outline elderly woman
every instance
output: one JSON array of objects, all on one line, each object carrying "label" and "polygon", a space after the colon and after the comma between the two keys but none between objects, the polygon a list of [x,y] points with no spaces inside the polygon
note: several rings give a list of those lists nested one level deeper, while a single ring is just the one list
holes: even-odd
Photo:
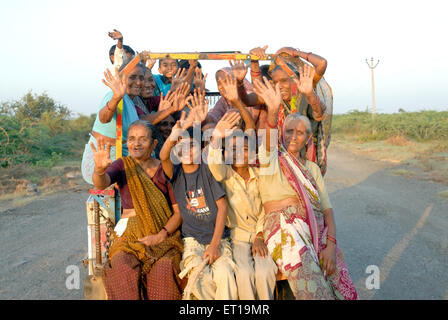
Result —
[{"label": "elderly woman", "polygon": [[[281,271],[287,278],[290,288],[296,299],[357,299],[357,293],[351,280],[341,252],[336,246],[336,230],[331,207],[318,166],[310,161],[306,161],[302,151],[310,138],[311,124],[306,117],[298,115],[289,115],[281,128],[279,151],[276,144],[272,144],[273,150],[271,150],[271,134],[277,135],[276,130],[266,130],[265,143],[260,147],[259,156],[261,165],[259,189],[265,211],[264,236],[269,252]],[[265,77],[263,85],[260,80],[255,80],[255,92],[263,98],[268,110],[267,119],[268,127],[277,128],[279,108],[281,108],[282,96],[279,82],[274,89]],[[301,81],[312,82],[312,74],[304,74]]]},{"label": "elderly woman", "polygon": [[[128,156],[128,149],[126,144],[126,140],[128,128],[131,123],[139,119],[137,110],[133,101],[134,97],[140,95],[142,90],[144,75],[144,66],[139,64],[132,70],[127,75],[119,76],[117,71],[115,76],[108,70],[104,72],[105,78],[102,82],[112,90],[106,94],[100,105],[100,108],[93,126],[90,138],[85,148],[81,165],[82,173],[84,180],[90,184],[93,184],[92,179],[92,175],[94,167],[93,154],[89,144],[97,146],[97,142],[100,138],[107,144],[111,146],[110,153],[111,159],[115,160],[116,156],[117,122],[117,109],[121,101],[123,106],[122,117],[122,128],[123,140],[121,141],[123,146],[123,156]],[[123,64],[120,69],[122,69],[127,65]]]},{"label": "elderly woman", "polygon": [[[180,281],[178,275],[183,246],[178,229],[182,221],[178,207],[171,187],[163,173],[160,161],[151,156],[157,143],[153,136],[154,128],[150,123],[144,120],[137,120],[129,126],[127,140],[130,156],[118,159],[113,162],[110,158],[110,146],[100,138],[97,150],[92,142],[91,146],[94,156],[95,166],[93,174],[93,181],[96,188],[103,189],[114,183],[118,184],[122,201],[123,213],[120,220],[115,228],[113,244],[110,249],[109,260],[106,264],[104,275],[104,281],[108,299],[138,299],[143,298],[168,300],[181,298]],[[140,283],[144,284],[142,289]]]},{"label": "elderly woman", "polygon": [[[307,148],[307,158],[318,164],[324,176],[327,164],[326,159],[326,137],[324,133],[323,121],[325,116],[326,106],[320,99],[315,90],[318,82],[323,78],[327,65],[327,61],[318,55],[311,53],[305,53],[293,48],[285,47],[278,50],[276,54],[280,56],[280,59],[276,60],[270,65],[269,70],[270,75],[274,84],[279,83],[282,101],[278,116],[278,130],[282,127],[285,119],[289,114],[297,112],[308,117],[311,123],[313,139],[311,139]],[[243,101],[248,105],[254,105],[264,103],[260,97],[254,94],[245,94],[243,90],[242,95]],[[258,65],[258,61],[252,61],[251,70],[252,81],[261,80],[261,70]],[[252,49],[250,53],[264,58],[266,47]],[[304,82],[300,80],[301,74],[313,79],[309,82]],[[312,67],[301,60],[301,58],[309,62]]]}]

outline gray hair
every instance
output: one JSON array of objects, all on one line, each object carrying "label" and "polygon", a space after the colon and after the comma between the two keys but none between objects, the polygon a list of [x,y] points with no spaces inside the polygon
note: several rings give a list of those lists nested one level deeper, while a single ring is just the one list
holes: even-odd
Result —
[{"label": "gray hair", "polygon": [[311,134],[312,130],[311,123],[308,117],[305,116],[300,114],[301,113],[293,113],[289,115],[288,115],[285,120],[284,122],[283,131],[286,126],[287,123],[294,120],[298,120],[299,122],[303,122],[305,126],[307,135],[309,136]]},{"label": "gray hair", "polygon": [[153,141],[156,137],[157,139],[157,130],[154,125],[150,122],[146,120],[139,119],[131,123],[129,127],[128,128],[128,135],[132,128],[139,126],[141,126],[145,127],[148,131],[148,135]]}]

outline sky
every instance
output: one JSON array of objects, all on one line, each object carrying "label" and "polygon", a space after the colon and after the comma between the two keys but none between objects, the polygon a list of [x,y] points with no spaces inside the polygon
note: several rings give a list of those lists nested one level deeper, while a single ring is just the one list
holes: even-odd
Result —
[{"label": "sky", "polygon": [[[284,46],[291,46],[306,52],[311,51],[327,59],[328,63],[325,78],[332,88],[334,97],[334,113],[344,113],[354,109],[363,110],[371,107],[371,72],[365,61],[373,57],[380,62],[375,70],[376,107],[379,113],[397,112],[399,108],[409,111],[432,110],[448,110],[448,43],[446,33],[448,29],[446,0],[406,1],[397,0],[381,1],[322,1],[318,0],[296,1],[277,0],[273,1],[153,1],[30,1],[0,1],[0,20],[1,42],[0,57],[2,73],[0,80],[0,102],[18,99],[30,90],[38,94],[45,91],[58,102],[70,108],[73,112],[86,115],[97,112],[101,101],[108,89],[102,82],[104,69],[111,67],[107,51],[115,42],[107,36],[107,32],[117,28],[123,33],[125,43],[138,51],[149,50],[156,52],[226,51],[237,50],[247,53],[254,47],[268,45],[267,53],[272,53]],[[206,87],[215,91],[214,71],[229,64],[225,61],[202,62],[204,73],[209,73]],[[158,73],[156,66],[152,72]]]}]

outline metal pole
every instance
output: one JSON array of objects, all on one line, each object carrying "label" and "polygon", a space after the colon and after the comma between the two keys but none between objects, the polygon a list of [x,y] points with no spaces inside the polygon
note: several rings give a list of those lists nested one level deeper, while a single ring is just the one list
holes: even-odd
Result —
[{"label": "metal pole", "polygon": [[375,65],[374,62],[374,58],[372,57],[370,62],[370,64],[366,58],[366,62],[367,64],[371,70],[371,74],[372,100],[372,117],[375,118],[376,114],[375,94],[374,79],[374,70],[377,65],[378,65],[379,61],[379,59]]}]

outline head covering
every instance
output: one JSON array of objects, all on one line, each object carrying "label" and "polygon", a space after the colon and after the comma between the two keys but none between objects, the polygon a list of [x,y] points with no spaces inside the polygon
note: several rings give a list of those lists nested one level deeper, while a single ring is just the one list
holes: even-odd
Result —
[{"label": "head covering", "polygon": [[316,183],[314,179],[302,163],[291,154],[287,149],[284,138],[285,128],[285,124],[289,121],[285,121],[280,129],[280,144],[278,152],[278,156],[281,170],[295,192],[296,192],[298,200],[305,209],[306,215],[306,221],[310,229],[310,232],[314,248],[317,254],[319,253],[318,236],[318,231],[316,218],[314,214],[314,210],[320,211],[320,200]]}]

